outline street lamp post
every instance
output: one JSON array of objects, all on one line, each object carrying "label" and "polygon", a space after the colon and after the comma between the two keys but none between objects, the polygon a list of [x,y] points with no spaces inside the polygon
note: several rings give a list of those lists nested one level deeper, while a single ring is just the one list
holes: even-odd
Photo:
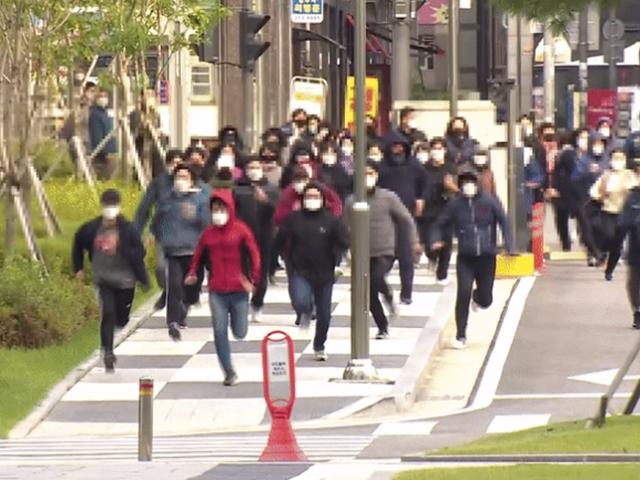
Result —
[{"label": "street lamp post", "polygon": [[448,21],[449,35],[449,67],[450,89],[450,119],[458,115],[459,79],[459,40],[458,36],[459,28],[459,0],[449,0],[449,17]]}]

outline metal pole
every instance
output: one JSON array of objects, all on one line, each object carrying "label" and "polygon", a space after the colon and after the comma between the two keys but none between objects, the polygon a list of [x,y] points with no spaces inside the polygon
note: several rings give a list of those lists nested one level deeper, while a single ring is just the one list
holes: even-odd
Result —
[{"label": "metal pole", "polygon": [[638,381],[628,402],[625,408],[624,413],[626,415],[632,415],[640,398],[640,381]]},{"label": "metal pole", "polygon": [[554,47],[554,39],[550,23],[546,23],[544,33],[544,118],[546,122],[554,123],[555,111],[555,70]]},{"label": "metal pole", "polygon": [[153,439],[153,392],[154,380],[150,377],[143,377],[139,379],[139,399],[138,432],[138,461],[152,461]]},{"label": "metal pole", "polygon": [[[244,139],[247,149],[251,150],[253,146],[254,130],[254,69],[252,68],[242,69],[243,101]],[[243,10],[253,10],[253,4],[252,0],[243,0]]]},{"label": "metal pole", "polygon": [[411,76],[409,72],[411,71],[410,62],[410,44],[411,28],[407,19],[398,19],[393,23],[392,60],[392,109],[393,107],[393,102],[405,100],[409,100],[410,96],[410,80]]},{"label": "metal pole", "polygon": [[587,122],[587,114],[588,98],[587,99],[588,86],[588,6],[579,13],[579,77],[580,107],[580,127],[586,126]]},{"label": "metal pole", "polygon": [[369,206],[367,202],[365,177],[366,173],[366,135],[365,116],[366,94],[366,31],[365,0],[356,0],[355,17],[355,100],[356,150],[354,182],[355,186],[355,200],[351,216],[351,249],[352,253],[351,292],[351,358],[344,373],[344,378],[351,380],[370,380],[378,377],[369,357],[369,319],[368,315],[370,246],[369,241]]},{"label": "metal pole", "polygon": [[517,249],[519,244],[518,241],[518,193],[520,185],[516,163],[516,153],[515,149],[516,131],[516,97],[517,93],[513,80],[508,79],[505,86],[507,89],[507,112],[508,116],[507,121],[507,133],[508,175],[509,179],[508,192],[508,213],[513,242]]},{"label": "metal pole", "polygon": [[449,0],[449,17],[448,21],[449,35],[449,67],[450,89],[450,110],[449,108],[450,117],[452,118],[458,115],[459,79],[459,0]]},{"label": "metal pole", "polygon": [[[614,40],[613,37],[609,42],[610,55],[609,66],[609,89],[617,92],[618,81],[617,80],[617,62],[618,60],[616,56],[616,44],[618,40]],[[609,20],[613,22],[616,18],[616,11],[615,7],[610,7],[609,14]]]},{"label": "metal pole", "polygon": [[516,18],[516,55],[517,53],[516,62],[516,76],[517,96],[516,109],[515,107],[516,117],[522,115],[522,98],[523,94],[522,79],[522,18],[519,14]]}]

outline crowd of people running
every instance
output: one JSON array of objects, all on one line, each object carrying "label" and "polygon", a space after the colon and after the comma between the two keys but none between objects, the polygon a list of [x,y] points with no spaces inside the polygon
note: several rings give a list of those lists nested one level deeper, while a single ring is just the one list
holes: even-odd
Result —
[{"label": "crowd of people running", "polygon": [[[102,216],[84,225],[76,235],[73,252],[74,268],[79,278],[84,278],[84,251],[89,253],[93,278],[99,292],[102,318],[101,337],[106,371],[113,371],[116,360],[113,350],[114,329],[127,323],[136,282],[149,285],[143,262],[144,250],[141,239],[147,225],[157,244],[156,277],[163,292],[155,307],[165,310],[169,337],[180,341],[190,307],[198,303],[206,272],[216,352],[228,386],[235,384],[238,377],[232,363],[228,330],[238,339],[246,337],[250,321],[260,323],[267,290],[279,268],[286,269],[289,295],[298,327],[307,329],[315,318],[314,359],[326,361],[325,346],[330,326],[333,284],[349,254],[349,211],[353,202],[354,138],[350,130],[338,130],[317,116],[295,109],[288,124],[264,131],[259,148],[250,153],[236,127],[223,127],[212,150],[197,147],[166,152],[166,169],[152,180],[131,223],[120,214],[119,192],[108,190],[102,196]],[[397,314],[397,302],[411,305],[415,263],[424,252],[437,283],[447,285],[454,235],[457,239],[457,267],[456,336],[452,347],[464,349],[470,305],[485,309],[492,304],[499,225],[507,253],[515,253],[508,220],[496,194],[496,185],[487,150],[471,137],[467,121],[462,116],[450,119],[443,136],[428,137],[416,126],[416,112],[408,107],[400,112],[398,125],[384,138],[379,135],[373,118],[367,120],[366,182],[370,209],[370,311],[378,330],[375,338],[382,341],[390,335],[389,318]],[[606,263],[605,277],[610,280],[619,258],[624,236],[630,231],[635,242],[635,211],[640,208],[640,191],[626,197],[637,186],[634,159],[640,156],[640,135],[630,138],[625,148],[612,139],[612,123],[604,118],[593,133],[586,129],[559,135],[552,124],[541,124],[535,133],[529,117],[520,118],[521,143],[532,154],[525,158],[525,180],[530,205],[539,201],[551,201],[563,249],[571,249],[568,219],[575,217],[592,266]],[[632,253],[628,260],[639,265],[630,281],[635,313],[640,309],[640,253]],[[385,278],[397,260],[402,285],[397,298]],[[633,322],[640,329],[640,313]]]}]

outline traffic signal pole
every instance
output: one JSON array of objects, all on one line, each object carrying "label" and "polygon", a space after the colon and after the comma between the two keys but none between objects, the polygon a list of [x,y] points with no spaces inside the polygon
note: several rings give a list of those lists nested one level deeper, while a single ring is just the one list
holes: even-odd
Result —
[{"label": "traffic signal pole", "polygon": [[[253,148],[254,126],[253,110],[254,102],[254,90],[253,86],[254,80],[254,68],[249,69],[246,65],[243,65],[242,72],[243,100],[244,139],[247,147],[251,150]],[[251,11],[253,4],[252,0],[243,0],[243,10]],[[240,45],[241,53],[243,46],[243,40],[241,37]],[[239,20],[241,23],[245,20],[241,15]],[[243,31],[242,25],[240,25],[239,30]]]}]

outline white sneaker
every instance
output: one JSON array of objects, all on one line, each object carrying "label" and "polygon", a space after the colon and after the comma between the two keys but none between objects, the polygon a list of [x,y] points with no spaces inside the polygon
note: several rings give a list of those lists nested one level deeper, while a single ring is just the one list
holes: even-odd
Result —
[{"label": "white sneaker", "polygon": [[466,339],[459,339],[455,338],[451,343],[451,348],[457,350],[462,350],[466,349]]},{"label": "white sneaker", "polygon": [[314,354],[314,360],[317,361],[327,361],[328,359],[328,355],[323,351],[315,351]]},{"label": "white sneaker", "polygon": [[447,278],[439,280],[438,279],[436,283],[441,286],[448,286],[450,282],[451,281]]},{"label": "white sneaker", "polygon": [[262,309],[252,308],[251,317],[251,322],[254,323],[261,323],[262,321]]},{"label": "white sneaker", "polygon": [[476,313],[481,311],[484,310],[478,303],[473,300],[471,302],[471,310]]}]

